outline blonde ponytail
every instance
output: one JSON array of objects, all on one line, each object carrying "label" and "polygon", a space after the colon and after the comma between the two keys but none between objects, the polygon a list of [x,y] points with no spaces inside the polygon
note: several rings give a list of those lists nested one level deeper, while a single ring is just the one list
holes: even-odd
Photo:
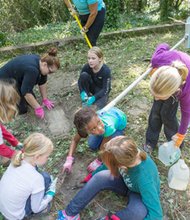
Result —
[{"label": "blonde ponytail", "polygon": [[21,165],[22,160],[28,158],[32,158],[36,155],[41,155],[46,154],[49,150],[53,150],[54,147],[52,141],[42,133],[32,133],[24,140],[23,145],[23,150],[21,151],[19,151],[13,156],[12,161],[13,166],[17,167]]},{"label": "blonde ponytail", "polygon": [[24,153],[22,151],[18,151],[13,157],[12,159],[12,163],[14,167],[17,167],[21,165],[21,161],[22,161],[24,157]]},{"label": "blonde ponytail", "polygon": [[174,61],[171,66],[163,66],[158,68],[151,77],[150,82],[150,87],[151,91],[154,96],[161,96],[165,97],[166,96],[170,97],[171,96],[178,91],[178,90],[185,82],[187,77],[188,71],[186,65],[179,61]]},{"label": "blonde ponytail", "polygon": [[171,66],[176,68],[178,71],[182,79],[182,84],[184,84],[186,80],[188,73],[188,69],[186,65],[180,61],[174,61]]}]

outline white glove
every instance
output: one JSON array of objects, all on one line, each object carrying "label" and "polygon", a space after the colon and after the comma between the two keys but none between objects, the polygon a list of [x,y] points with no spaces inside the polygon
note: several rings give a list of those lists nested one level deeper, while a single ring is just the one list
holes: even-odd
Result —
[{"label": "white glove", "polygon": [[56,190],[56,186],[58,178],[57,177],[53,180],[52,181],[46,193],[46,195],[49,195],[53,197],[55,194]]}]

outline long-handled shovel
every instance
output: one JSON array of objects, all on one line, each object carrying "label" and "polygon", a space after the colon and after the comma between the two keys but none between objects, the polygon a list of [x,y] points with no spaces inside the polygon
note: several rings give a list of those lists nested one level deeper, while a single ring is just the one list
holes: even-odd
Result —
[{"label": "long-handled shovel", "polygon": [[[74,14],[73,16],[77,22],[77,23],[79,27],[81,31],[82,29],[83,28],[79,19],[77,15],[78,14]],[[84,37],[90,49],[91,48],[92,48],[91,42],[90,41],[86,33],[85,33],[81,35],[85,36]],[[68,0],[69,4],[72,5],[70,1]]]}]

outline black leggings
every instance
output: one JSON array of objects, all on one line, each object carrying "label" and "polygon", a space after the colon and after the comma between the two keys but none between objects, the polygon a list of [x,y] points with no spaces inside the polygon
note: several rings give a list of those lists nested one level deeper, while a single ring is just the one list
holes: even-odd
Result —
[{"label": "black leggings", "polygon": [[154,100],[150,115],[149,114],[148,128],[146,134],[146,144],[151,146],[153,149],[157,144],[162,125],[164,126],[164,133],[168,141],[170,141],[172,136],[177,133],[178,129],[178,123],[176,115],[178,107],[178,101],[174,99],[176,98],[170,97],[169,99],[165,100],[157,100],[159,101]]},{"label": "black leggings", "polygon": [[[105,8],[102,8],[98,13],[93,23],[90,27],[88,33],[87,31],[87,36],[88,36],[90,43],[91,41],[92,46],[96,46],[96,42],[104,25],[105,15]],[[89,15],[89,14],[85,15],[79,15],[79,17],[81,21],[82,26],[84,26],[86,23],[88,19]]]}]

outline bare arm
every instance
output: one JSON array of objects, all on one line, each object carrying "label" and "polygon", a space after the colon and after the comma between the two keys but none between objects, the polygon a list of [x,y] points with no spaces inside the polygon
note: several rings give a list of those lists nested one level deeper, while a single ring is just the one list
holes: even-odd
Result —
[{"label": "bare arm", "polygon": [[26,93],[24,97],[25,97],[26,101],[30,104],[33,109],[39,108],[40,106],[40,105],[35,98],[31,93]]},{"label": "bare arm", "polygon": [[39,86],[39,90],[42,97],[42,99],[47,99],[47,83],[43,83],[45,84]]},{"label": "bare arm", "polygon": [[70,147],[69,150],[68,156],[73,156],[74,153],[76,149],[81,138],[81,136],[77,133],[73,138],[71,141]]},{"label": "bare arm", "polygon": [[93,23],[98,13],[98,3],[94,3],[94,4],[89,5],[90,14],[86,23],[84,27],[87,29],[89,29],[89,28]]},{"label": "bare arm", "polygon": [[64,2],[69,10],[69,8],[73,8],[71,2],[68,0],[64,0]]}]

